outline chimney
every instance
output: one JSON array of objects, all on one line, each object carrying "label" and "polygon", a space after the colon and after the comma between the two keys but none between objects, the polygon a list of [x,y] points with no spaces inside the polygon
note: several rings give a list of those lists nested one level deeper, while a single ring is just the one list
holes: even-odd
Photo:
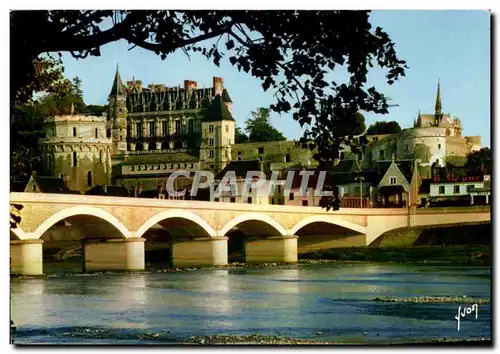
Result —
[{"label": "chimney", "polygon": [[184,80],[184,88],[187,92],[188,89],[196,89],[197,87],[197,82],[192,80]]},{"label": "chimney", "polygon": [[212,90],[213,96],[214,97],[218,95],[222,95],[222,92],[224,88],[223,79],[219,77],[213,77],[213,86]]}]

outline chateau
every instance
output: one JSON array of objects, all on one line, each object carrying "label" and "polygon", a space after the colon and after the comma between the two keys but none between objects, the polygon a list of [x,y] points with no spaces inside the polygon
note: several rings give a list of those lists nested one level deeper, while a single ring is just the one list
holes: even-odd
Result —
[{"label": "chateau", "polygon": [[[199,88],[197,81],[185,80],[183,87],[168,87],[164,85],[153,84],[146,86],[139,80],[128,81],[124,84],[117,68],[108,98],[109,111],[101,117],[73,114],[46,118],[44,126],[46,136],[40,143],[48,176],[64,179],[69,188],[84,193],[98,185],[116,185],[125,187],[132,196],[139,194],[141,190],[153,190],[164,184],[167,177],[174,171],[185,171],[210,170],[216,174],[224,169],[233,161],[258,161],[269,170],[306,169],[317,167],[311,150],[305,145],[294,141],[262,142],[235,144],[235,120],[233,116],[233,104],[222,78],[214,77],[211,88]],[[443,166],[449,163],[459,165],[464,163],[467,154],[480,149],[480,137],[463,137],[460,120],[442,112],[440,86],[438,82],[434,114],[419,114],[412,128],[404,129],[400,134],[368,136],[369,144],[363,148],[362,156],[351,155],[347,146],[341,154],[340,160],[351,160],[357,164],[359,170],[373,169],[379,162],[395,160],[418,160],[420,176],[430,179],[430,168],[433,162]]]}]

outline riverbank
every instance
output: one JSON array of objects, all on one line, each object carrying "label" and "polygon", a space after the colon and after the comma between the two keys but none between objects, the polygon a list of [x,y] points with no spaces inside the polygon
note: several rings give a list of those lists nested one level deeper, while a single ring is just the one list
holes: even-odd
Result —
[{"label": "riverbank", "polygon": [[402,339],[395,341],[382,341],[379,343],[361,343],[339,342],[320,341],[300,339],[271,335],[262,335],[258,334],[246,335],[223,335],[199,336],[193,336],[186,342],[187,344],[210,345],[280,345],[288,346],[301,345],[318,345],[322,346],[345,345],[355,346],[358,345],[381,345],[385,346],[390,345],[445,345],[454,346],[458,345],[479,346],[492,346],[491,338],[487,337],[471,338],[467,339],[445,338],[418,339],[412,338],[406,339]]},{"label": "riverbank", "polygon": [[422,246],[400,247],[363,247],[335,248],[308,253],[299,255],[299,259],[306,262],[323,260],[328,261],[358,261],[382,263],[403,263],[461,265],[492,266],[492,245],[448,245],[446,246]]}]

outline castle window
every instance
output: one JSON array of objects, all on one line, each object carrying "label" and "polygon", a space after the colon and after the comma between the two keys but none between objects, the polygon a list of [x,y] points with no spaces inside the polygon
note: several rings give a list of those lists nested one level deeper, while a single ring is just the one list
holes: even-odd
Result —
[{"label": "castle window", "polygon": [[294,200],[294,193],[292,192],[290,193],[289,194],[289,200],[292,201]]},{"label": "castle window", "polygon": [[167,121],[162,121],[162,134],[165,138],[168,134],[168,128]]},{"label": "castle window", "polygon": [[438,144],[438,149],[441,149],[441,144]]},{"label": "castle window", "polygon": [[237,160],[240,161],[242,160],[242,157],[240,156],[238,156]]},{"label": "castle window", "polygon": [[136,123],[136,132],[137,138],[142,138],[143,134],[142,127],[142,123]]},{"label": "castle window", "polygon": [[379,159],[382,160],[385,158],[385,153],[383,149],[382,148],[379,152]]},{"label": "castle window", "polygon": [[154,142],[150,142],[148,146],[148,150],[155,150],[156,148],[156,143]]},{"label": "castle window", "polygon": [[393,176],[394,177],[390,177],[389,182],[391,185],[396,185],[397,183],[397,178]]},{"label": "castle window", "polygon": [[77,167],[77,154],[75,150],[73,153],[73,167]]},{"label": "castle window", "polygon": [[445,186],[439,186],[439,194],[445,194]]},{"label": "castle window", "polygon": [[176,120],[175,123],[175,134],[179,135],[180,133],[181,135],[181,122],[180,120]]},{"label": "castle window", "polygon": [[209,150],[209,158],[213,158],[214,156],[214,150]]},{"label": "castle window", "polygon": [[455,194],[459,194],[460,192],[460,187],[459,185],[455,185],[454,188],[454,192]]},{"label": "castle window", "polygon": [[213,146],[214,144],[214,139],[209,139],[209,146]]},{"label": "castle window", "polygon": [[98,136],[98,128],[95,128],[95,137],[97,140]]},{"label": "castle window", "polygon": [[131,171],[135,171],[135,166],[131,166]]},{"label": "castle window", "polygon": [[225,125],[225,131],[228,132],[229,132],[229,125]]},{"label": "castle window", "polygon": [[306,200],[302,200],[302,206],[308,206],[308,201]]},{"label": "castle window", "polygon": [[136,149],[134,150],[139,151],[145,150],[144,149],[144,147],[142,143],[137,143],[136,145]]},{"label": "castle window", "polygon": [[209,125],[209,133],[213,133],[214,131],[214,126],[213,125]]},{"label": "castle window", "polygon": [[258,149],[258,153],[260,154],[264,153],[264,148],[263,147],[259,147]]},{"label": "castle window", "polygon": [[87,176],[87,183],[88,187],[91,187],[92,185],[92,172],[90,171],[88,171]]},{"label": "castle window", "polygon": [[155,127],[155,122],[149,122],[149,135],[150,137],[154,137],[156,136]]},{"label": "castle window", "polygon": [[210,169],[214,169],[214,165],[212,163],[210,166]]},{"label": "castle window", "polygon": [[230,199],[230,203],[235,203],[236,202],[236,198],[235,197],[231,197]]},{"label": "castle window", "polygon": [[285,157],[285,162],[288,162],[286,163],[290,162],[290,153],[287,153]]},{"label": "castle window", "polygon": [[240,151],[238,151],[238,156],[241,156],[242,152]]},{"label": "castle window", "polygon": [[111,138],[111,129],[107,129],[106,132],[106,136],[107,138]]},{"label": "castle window", "polygon": [[248,197],[247,200],[247,202],[248,204],[252,204],[252,197]]},{"label": "castle window", "polygon": [[73,127],[73,137],[76,137],[77,135],[77,131],[76,127]]}]

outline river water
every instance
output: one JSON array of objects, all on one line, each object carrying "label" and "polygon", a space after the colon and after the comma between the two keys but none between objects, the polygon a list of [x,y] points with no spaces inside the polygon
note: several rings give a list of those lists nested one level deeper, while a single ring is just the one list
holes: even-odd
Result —
[{"label": "river water", "polygon": [[461,295],[489,299],[491,291],[490,268],[471,267],[349,263],[324,264],[306,264],[268,268],[211,269],[177,272],[157,272],[87,275],[53,275],[46,278],[11,279],[11,317],[18,329],[12,336],[14,343],[89,344],[165,344],[182,342],[192,336],[220,334],[251,334],[276,335],[296,338],[347,343],[391,343],[438,338],[491,337],[491,305],[479,305],[478,319],[471,315],[462,318],[459,332],[456,319],[458,304],[428,304],[377,302],[369,300],[381,295],[401,297],[424,296],[454,296]]}]

